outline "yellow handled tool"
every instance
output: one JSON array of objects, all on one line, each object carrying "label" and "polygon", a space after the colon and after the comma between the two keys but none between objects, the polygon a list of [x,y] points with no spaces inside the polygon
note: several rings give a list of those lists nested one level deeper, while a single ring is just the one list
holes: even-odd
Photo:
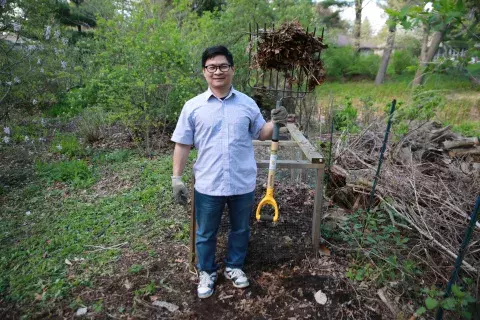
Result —
[{"label": "yellow handled tool", "polygon": [[[279,214],[278,206],[276,201],[273,196],[274,196],[274,184],[276,168],[279,135],[279,124],[274,123],[271,148],[269,168],[267,183],[267,189],[265,197],[261,200],[257,208],[256,213],[256,219],[259,220],[277,222]],[[269,205],[273,206],[274,210],[274,216],[263,214],[261,214],[261,210],[264,205]],[[276,104],[276,108],[280,108],[280,99]]]}]

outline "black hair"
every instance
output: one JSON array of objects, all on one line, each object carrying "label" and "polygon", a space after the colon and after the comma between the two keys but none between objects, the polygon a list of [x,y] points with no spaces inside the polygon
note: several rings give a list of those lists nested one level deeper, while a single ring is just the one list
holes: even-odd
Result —
[{"label": "black hair", "polygon": [[206,66],[205,65],[206,61],[217,56],[221,55],[225,56],[228,62],[231,66],[234,66],[233,56],[231,53],[225,46],[220,45],[218,46],[213,46],[206,49],[205,50],[202,55],[202,68]]}]

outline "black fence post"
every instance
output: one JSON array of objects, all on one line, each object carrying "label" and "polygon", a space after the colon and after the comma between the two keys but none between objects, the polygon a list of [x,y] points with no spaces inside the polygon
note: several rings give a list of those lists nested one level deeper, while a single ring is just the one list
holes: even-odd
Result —
[{"label": "black fence post", "polygon": [[[460,247],[458,256],[457,256],[454,269],[452,273],[449,281],[447,287],[444,297],[447,298],[450,294],[452,285],[457,282],[458,274],[461,265],[468,245],[470,241],[471,235],[476,224],[477,220],[477,216],[480,206],[480,194],[476,201],[473,212],[471,215],[469,224],[466,231],[464,238]],[[439,320],[443,319],[443,309],[440,305],[436,315],[436,319]]]},{"label": "black fence post", "polygon": [[372,205],[373,199],[374,196],[377,183],[383,161],[384,152],[385,152],[392,121],[393,114],[395,110],[396,102],[395,98],[392,102],[388,121],[381,150],[380,152],[379,161],[373,183],[369,199],[368,208],[367,206],[367,211],[369,211]]}]

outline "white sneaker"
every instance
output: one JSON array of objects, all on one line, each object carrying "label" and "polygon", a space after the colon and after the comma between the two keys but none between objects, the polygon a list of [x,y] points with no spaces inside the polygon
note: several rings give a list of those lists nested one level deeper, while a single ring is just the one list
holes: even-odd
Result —
[{"label": "white sneaker", "polygon": [[226,278],[232,280],[233,284],[236,288],[245,288],[249,286],[249,282],[248,279],[245,274],[241,269],[237,268],[229,268],[227,267],[224,274]]},{"label": "white sneaker", "polygon": [[218,273],[214,272],[210,274],[202,270],[199,274],[199,283],[197,289],[197,293],[199,298],[207,298],[211,296],[213,294],[214,290],[214,285],[217,278],[217,274]]}]

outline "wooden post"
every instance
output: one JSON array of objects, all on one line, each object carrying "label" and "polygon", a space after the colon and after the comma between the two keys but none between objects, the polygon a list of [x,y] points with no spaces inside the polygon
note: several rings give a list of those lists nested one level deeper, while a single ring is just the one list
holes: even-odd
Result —
[{"label": "wooden post", "polygon": [[[306,175],[306,171],[305,169],[301,169],[300,172],[300,176],[299,181],[305,183],[307,182]],[[306,155],[302,152],[301,157],[302,160],[307,160],[307,159]]]},{"label": "wooden post", "polygon": [[[297,152],[295,148],[291,148],[289,151],[290,160],[291,159],[297,159],[295,155],[296,155]],[[296,182],[295,179],[296,179],[295,175],[295,171],[292,167],[292,169],[290,169],[290,179],[292,184]]]},{"label": "wooden post", "polygon": [[197,260],[196,251],[196,244],[195,246],[196,238],[196,232],[197,228],[195,212],[195,193],[194,191],[195,179],[193,176],[193,181],[191,189],[191,194],[190,227],[190,236],[189,243],[190,249],[189,258],[190,270],[194,272],[195,272],[196,264]]},{"label": "wooden post", "polygon": [[317,174],[315,193],[314,200],[314,207],[312,221],[312,244],[314,252],[315,257],[319,256],[318,255],[319,248],[321,236],[320,230],[323,208],[323,194],[324,172],[324,166],[320,167],[322,168],[317,168],[316,172]]}]

